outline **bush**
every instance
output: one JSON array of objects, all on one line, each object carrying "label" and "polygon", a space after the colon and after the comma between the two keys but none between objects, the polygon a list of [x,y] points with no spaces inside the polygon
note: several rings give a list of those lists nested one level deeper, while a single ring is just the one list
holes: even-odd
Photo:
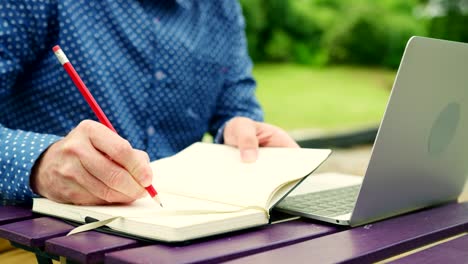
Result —
[{"label": "bush", "polygon": [[329,62],[333,63],[370,64],[381,64],[383,60],[383,53],[386,49],[387,36],[388,32],[385,27],[384,20],[381,15],[381,10],[369,7],[358,7],[350,10],[343,18],[343,22],[327,32],[324,41],[325,47],[327,50]]},{"label": "bush", "polygon": [[271,38],[268,42],[265,48],[265,54],[270,60],[277,61],[287,61],[291,59],[292,55],[292,47],[293,41],[290,36],[281,29],[278,29],[273,31]]},{"label": "bush", "polygon": [[463,42],[468,42],[468,30],[466,26],[468,23],[468,16],[467,16],[456,11],[448,12],[446,16],[434,17],[429,19],[428,26],[428,35],[432,37]]},{"label": "bush", "polygon": [[259,61],[264,60],[263,47],[264,32],[268,29],[269,25],[267,18],[266,6],[263,0],[241,0],[240,2],[243,7],[243,12],[246,22],[246,33],[248,44],[249,53],[254,61]]},{"label": "bush", "polygon": [[324,49],[317,47],[317,43],[313,42],[312,43],[300,42],[295,42],[292,49],[293,57],[293,61],[300,64],[312,65],[319,66],[323,66],[327,64],[327,55]]},{"label": "bush", "polygon": [[[317,65],[345,63],[376,65],[395,68],[399,63],[408,39],[413,35],[428,36],[468,42],[468,30],[464,28],[468,21],[468,17],[463,14],[460,3],[467,0],[441,0],[437,1],[417,0],[355,0],[351,1],[331,0],[241,0],[247,24],[246,28],[250,55],[256,62],[265,61],[289,61],[302,64]],[[444,11],[444,15],[423,19],[415,15],[417,10],[426,10],[424,5],[435,5],[440,5],[439,9]]]},{"label": "bush", "polygon": [[328,2],[317,3],[317,1],[293,1],[290,6],[290,13],[285,20],[285,26],[287,31],[294,39],[292,46],[292,59],[295,63],[320,66],[327,64],[327,57],[326,50],[322,46],[322,39],[325,33],[336,23],[339,13],[335,6]]},{"label": "bush", "polygon": [[387,16],[386,21],[387,27],[391,28],[393,29],[388,31],[388,39],[385,57],[382,64],[383,65],[393,68],[397,68],[399,66],[407,41],[413,36],[423,36],[427,35],[425,25],[421,20],[412,17],[394,14]]},{"label": "bush", "polygon": [[297,39],[307,39],[316,38],[322,35],[325,29],[320,21],[321,10],[312,5],[307,1],[292,1],[290,5],[288,14],[284,18],[284,22],[285,30],[292,35]]}]

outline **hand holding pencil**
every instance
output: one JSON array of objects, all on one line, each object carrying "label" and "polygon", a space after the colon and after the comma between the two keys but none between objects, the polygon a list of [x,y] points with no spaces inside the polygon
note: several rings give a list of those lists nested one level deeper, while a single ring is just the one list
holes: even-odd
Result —
[{"label": "hand holding pencil", "polygon": [[161,205],[156,191],[151,184],[152,180],[152,171],[149,165],[148,155],[143,151],[132,148],[129,142],[119,136],[67,59],[57,45],[53,52],[59,51],[58,58],[96,115],[101,123],[90,120],[83,121],[65,137],[49,147],[35,164],[31,177],[31,186],[35,192],[55,201],[69,203],[87,205],[117,203],[128,203],[145,195],[143,186],[154,200]]}]

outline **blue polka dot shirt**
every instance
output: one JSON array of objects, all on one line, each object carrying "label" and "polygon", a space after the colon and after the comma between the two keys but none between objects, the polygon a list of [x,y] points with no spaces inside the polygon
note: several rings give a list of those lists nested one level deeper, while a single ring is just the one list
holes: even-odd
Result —
[{"label": "blue polka dot shirt", "polygon": [[2,0],[0,4],[0,194],[1,200],[30,201],[35,195],[28,184],[31,170],[42,152],[50,145],[64,136],[84,119],[97,119],[50,49],[56,44],[60,45],[120,135],[130,141],[134,148],[145,150],[152,160],[171,155],[200,140],[207,131],[218,141],[222,141],[222,129],[226,121],[235,116],[246,116],[258,121],[262,121],[262,112],[255,96],[255,83],[251,74],[252,63],[247,53],[243,19],[240,6],[235,0],[211,1],[181,0],[99,0]]}]

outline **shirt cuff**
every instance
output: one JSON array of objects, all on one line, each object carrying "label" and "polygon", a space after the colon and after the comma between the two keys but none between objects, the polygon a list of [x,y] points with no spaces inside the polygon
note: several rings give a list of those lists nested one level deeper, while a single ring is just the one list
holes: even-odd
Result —
[{"label": "shirt cuff", "polygon": [[226,124],[231,120],[229,119],[218,129],[214,139],[214,143],[220,144],[224,144],[224,131]]}]

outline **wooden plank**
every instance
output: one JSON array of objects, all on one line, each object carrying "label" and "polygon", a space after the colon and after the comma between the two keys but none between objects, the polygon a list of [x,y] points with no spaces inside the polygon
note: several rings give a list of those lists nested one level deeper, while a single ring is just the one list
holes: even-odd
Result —
[{"label": "wooden plank", "polygon": [[392,261],[392,263],[404,264],[409,264],[450,263],[468,263],[468,235],[464,235],[455,239],[445,242],[429,248],[404,257],[396,260]]},{"label": "wooden plank", "polygon": [[46,241],[45,248],[45,252],[55,255],[66,257],[67,261],[72,260],[81,263],[102,263],[104,260],[104,254],[108,252],[120,250],[140,245],[136,240],[92,231],[80,233],[69,236],[64,236],[50,239]]},{"label": "wooden plank", "polygon": [[447,205],[429,209],[363,226],[288,246],[230,261],[230,263],[286,263],[290,262],[299,263],[366,263],[378,261],[427,244],[464,232],[468,229],[468,203],[454,204]]},{"label": "wooden plank", "polygon": [[308,221],[297,220],[295,221],[285,222],[251,230],[229,234],[215,238],[211,238],[201,241],[196,241],[187,245],[174,245],[160,244],[115,252],[106,254],[105,263],[179,263],[216,262],[223,261],[237,257],[264,251],[296,243],[317,237],[340,231],[338,227],[320,224],[315,224]]},{"label": "wooden plank", "polygon": [[54,237],[66,235],[74,226],[67,224],[63,221],[47,217],[38,218],[16,222],[0,226],[0,237],[4,238],[20,245],[34,249],[37,248],[43,248],[46,240]]},{"label": "wooden plank", "polygon": [[30,219],[34,217],[32,212],[30,208],[26,207],[12,206],[0,206],[0,225],[2,225],[6,224],[23,220]]}]

